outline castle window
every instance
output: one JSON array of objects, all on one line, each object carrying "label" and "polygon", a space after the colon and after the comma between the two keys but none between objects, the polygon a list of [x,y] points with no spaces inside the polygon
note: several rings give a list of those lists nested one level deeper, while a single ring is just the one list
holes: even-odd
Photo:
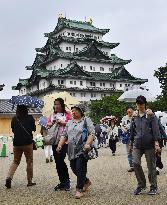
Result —
[{"label": "castle window", "polygon": [[83,86],[83,81],[80,81],[80,86]]},{"label": "castle window", "polygon": [[96,95],[95,93],[91,93],[91,97],[93,98],[97,96]]},{"label": "castle window", "polygon": [[100,83],[101,88],[102,87],[102,83]]},{"label": "castle window", "polygon": [[68,47],[66,47],[66,50],[68,50]]},{"label": "castle window", "polygon": [[70,33],[68,31],[68,36],[70,36]]},{"label": "castle window", "polygon": [[58,80],[58,84],[61,85],[59,84],[64,84],[64,81],[62,80]]},{"label": "castle window", "polygon": [[76,48],[76,52],[78,52],[78,48]]},{"label": "castle window", "polygon": [[90,82],[90,86],[96,87],[94,86],[96,86],[95,82]]},{"label": "castle window", "polygon": [[76,85],[76,81],[74,81],[74,85]]},{"label": "castle window", "polygon": [[73,84],[73,81],[70,81],[70,84]]},{"label": "castle window", "polygon": [[71,47],[69,47],[69,51],[71,51]]},{"label": "castle window", "polygon": [[61,64],[61,67],[63,67],[63,64]]},{"label": "castle window", "polygon": [[100,67],[100,71],[104,71],[104,68],[102,67]]},{"label": "castle window", "polygon": [[75,33],[71,33],[71,36],[75,36]]},{"label": "castle window", "polygon": [[93,71],[95,71],[95,67],[93,67]]},{"label": "castle window", "polygon": [[85,97],[87,95],[85,93],[81,93],[81,97]]},{"label": "castle window", "polygon": [[103,83],[103,87],[105,87],[105,83]]},{"label": "castle window", "polygon": [[92,70],[92,66],[90,66],[90,70]]},{"label": "castle window", "polygon": [[122,87],[122,84],[120,84],[120,87]]}]

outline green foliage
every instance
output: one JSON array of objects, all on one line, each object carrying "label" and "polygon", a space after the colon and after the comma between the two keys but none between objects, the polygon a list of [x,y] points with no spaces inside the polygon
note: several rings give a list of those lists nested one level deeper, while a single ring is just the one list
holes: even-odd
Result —
[{"label": "green foliage", "polygon": [[111,96],[108,96],[103,98],[100,100],[91,101],[90,107],[90,111],[89,115],[91,118],[95,123],[99,123],[100,119],[105,116],[112,115],[116,116],[120,120],[125,115],[126,111],[126,107],[129,105],[133,106],[134,104],[131,103],[131,104],[123,102],[119,102],[117,99],[119,98],[122,93],[115,93]]},{"label": "green foliage", "polygon": [[159,69],[155,71],[154,76],[158,78],[159,82],[161,85],[162,91],[161,96],[159,96],[157,97],[157,101],[153,102],[148,104],[149,108],[153,109],[153,111],[157,111],[158,110],[163,111],[167,111],[167,63],[166,66],[158,68]]}]

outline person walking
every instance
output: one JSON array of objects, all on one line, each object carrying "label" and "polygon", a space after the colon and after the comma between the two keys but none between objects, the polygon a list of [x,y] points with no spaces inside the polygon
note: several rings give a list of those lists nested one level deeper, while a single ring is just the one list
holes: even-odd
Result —
[{"label": "person walking", "polygon": [[27,170],[27,182],[28,180],[27,187],[36,185],[36,183],[32,182],[33,176],[33,138],[32,131],[36,131],[35,121],[31,114],[29,116],[27,107],[24,105],[18,105],[17,108],[16,112],[16,116],[13,117],[11,124],[12,131],[14,134],[13,145],[13,149],[14,159],[11,165],[6,179],[6,184],[4,185],[8,188],[11,188],[11,183],[16,170],[20,163],[22,156],[23,152],[24,154],[26,159],[27,167],[26,172]]},{"label": "person walking", "polygon": [[130,125],[132,120],[133,114],[134,112],[132,107],[130,106],[129,105],[126,109],[127,115],[122,118],[121,127],[121,131],[122,129],[121,135],[123,135],[127,137],[127,140],[124,142],[126,147],[127,155],[128,160],[130,168],[129,167],[128,172],[132,172],[134,171],[133,162],[132,152],[129,148],[130,138]]},{"label": "person walking", "polygon": [[[46,163],[53,162],[53,158],[52,160],[53,154],[52,145],[45,145],[44,143],[43,147],[44,145],[44,152],[46,160]],[[41,126],[41,131],[40,131],[43,138],[46,137],[48,133],[47,129],[43,126]]]},{"label": "person walking", "polygon": [[55,191],[62,190],[69,191],[70,189],[70,180],[68,170],[68,168],[65,162],[65,159],[67,151],[68,144],[66,142],[62,147],[62,149],[60,153],[56,151],[60,137],[61,136],[68,121],[69,120],[71,119],[71,113],[65,110],[65,106],[64,101],[62,98],[57,98],[56,100],[55,98],[53,109],[54,109],[54,113],[48,118],[47,127],[48,128],[52,126],[53,124],[57,123],[58,129],[57,137],[56,141],[52,146],[53,154],[59,179],[60,182],[56,185],[54,189]]},{"label": "person walking", "polygon": [[[79,199],[83,196],[83,192],[87,191],[89,186],[91,185],[91,181],[87,177],[87,164],[88,160],[86,156],[87,156],[87,153],[91,148],[95,134],[95,130],[92,122],[91,119],[84,116],[84,110],[82,106],[80,105],[76,105],[72,107],[72,111],[73,119],[68,122],[66,126],[66,128],[61,138],[57,148],[57,151],[61,153],[62,152],[62,148],[67,140],[68,140],[68,156],[70,161],[70,165],[73,172],[77,177],[77,182],[76,189],[75,198]],[[83,133],[85,126],[88,133],[86,143],[83,139]]]},{"label": "person walking", "polygon": [[109,126],[108,130],[109,142],[109,146],[112,152],[112,155],[115,156],[116,148],[116,144],[119,140],[118,139],[118,127],[116,125],[116,118],[117,117],[113,116],[109,119],[108,120],[108,126]]},{"label": "person walking", "polygon": [[160,137],[159,127],[158,122],[158,120],[155,115],[148,117],[146,110],[146,106],[147,102],[145,97],[143,96],[138,96],[136,100],[137,111],[136,116],[133,117],[130,129],[130,150],[134,149],[133,150],[133,164],[136,177],[138,184],[138,185],[134,192],[134,195],[138,195],[141,194],[146,187],[146,181],[144,173],[141,164],[141,157],[145,154],[148,170],[148,177],[150,184],[150,191],[147,193],[150,195],[156,195],[157,193],[157,185],[156,164],[156,160],[155,153],[160,149],[158,141]]}]

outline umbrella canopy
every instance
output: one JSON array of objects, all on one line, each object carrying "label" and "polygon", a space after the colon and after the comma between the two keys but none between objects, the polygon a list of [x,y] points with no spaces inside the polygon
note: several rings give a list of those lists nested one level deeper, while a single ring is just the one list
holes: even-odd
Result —
[{"label": "umbrella canopy", "polygon": [[71,109],[72,106],[76,104],[79,104],[79,101],[75,98],[73,97],[68,93],[64,91],[65,92],[56,93],[49,95],[44,96],[43,101],[44,99],[44,107],[42,112],[44,116],[48,116],[52,114],[53,113],[53,109],[54,101],[56,98],[61,98],[63,99],[67,109]]},{"label": "umbrella canopy", "polygon": [[148,102],[152,102],[156,100],[154,96],[153,98],[153,96],[148,90],[140,88],[136,88],[136,89],[129,90],[124,92],[118,99],[119,101],[130,102],[136,102],[136,98],[141,95],[145,97],[147,101]]},{"label": "umbrella canopy", "polygon": [[43,117],[40,117],[39,121],[39,125],[43,127],[46,127],[48,120],[49,119],[45,116],[41,116]]},{"label": "umbrella canopy", "polygon": [[44,105],[44,101],[35,97],[27,96],[12,96],[12,98],[8,101],[14,105],[24,105],[28,107],[35,108],[42,108]]}]

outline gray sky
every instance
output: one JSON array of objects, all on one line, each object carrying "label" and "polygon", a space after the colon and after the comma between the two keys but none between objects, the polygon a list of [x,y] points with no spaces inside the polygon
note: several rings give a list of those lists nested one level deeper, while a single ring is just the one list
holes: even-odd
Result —
[{"label": "gray sky", "polygon": [[24,0],[0,0],[0,84],[5,84],[4,91],[0,91],[0,98],[9,98],[13,95],[18,94],[17,92],[11,90],[11,86],[17,84],[19,78],[28,78],[32,72],[26,71],[25,66],[32,65],[35,57],[35,48],[41,47],[45,45],[47,38],[44,37],[43,33],[53,31],[57,23],[58,13],[66,14],[67,18],[85,21],[85,17],[92,17],[94,25],[101,28],[110,28],[110,33],[105,35],[104,40],[111,42],[120,42],[119,46],[112,50],[112,53],[116,53],[120,57],[124,59],[132,59],[131,63],[126,65],[126,69],[132,74],[137,77],[148,78],[149,82],[147,85],[153,95],[159,94],[160,92],[159,84],[157,79],[153,77],[154,70],[161,66],[165,65],[167,61],[167,1],[165,0],[108,0]]}]

